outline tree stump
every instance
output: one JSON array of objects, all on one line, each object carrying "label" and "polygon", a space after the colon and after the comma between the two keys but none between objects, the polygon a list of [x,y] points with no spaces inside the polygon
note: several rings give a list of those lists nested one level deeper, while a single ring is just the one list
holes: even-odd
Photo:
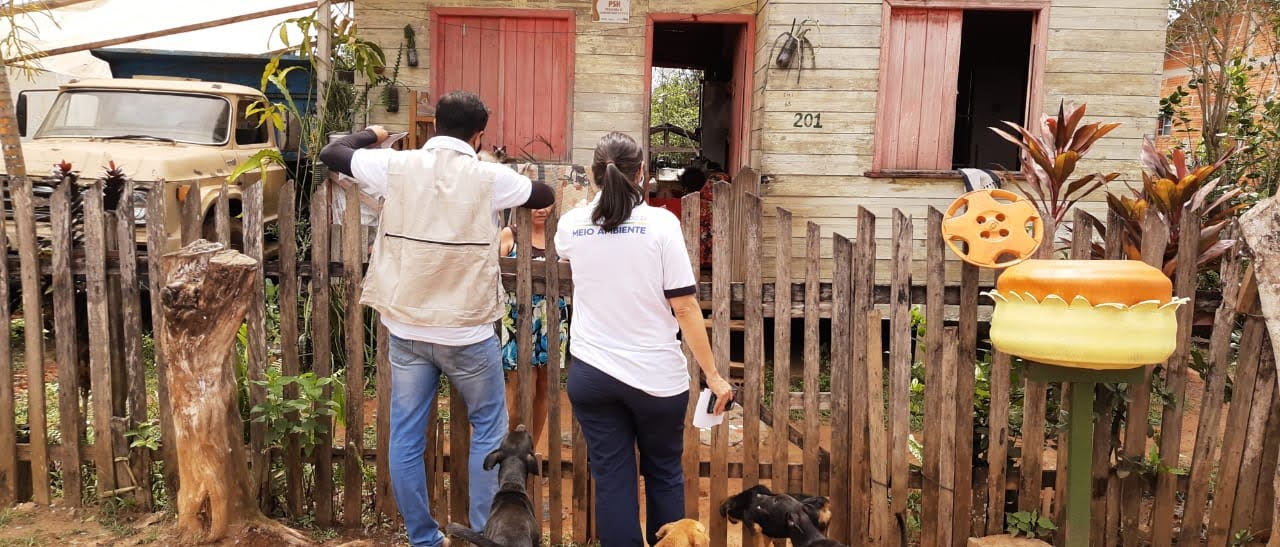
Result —
[{"label": "tree stump", "polygon": [[312,545],[303,535],[263,516],[254,502],[243,437],[243,424],[237,407],[237,386],[233,365],[226,358],[246,313],[257,262],[252,258],[202,239],[163,257],[165,284],[161,292],[164,318],[160,344],[169,367],[167,381],[175,431],[176,454],[181,488],[177,495],[178,530],[187,542],[209,542],[250,533],[278,536],[283,545]]}]

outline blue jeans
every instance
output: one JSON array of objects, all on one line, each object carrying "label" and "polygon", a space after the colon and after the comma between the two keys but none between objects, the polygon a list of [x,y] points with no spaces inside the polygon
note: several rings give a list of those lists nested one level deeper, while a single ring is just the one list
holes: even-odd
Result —
[{"label": "blue jeans", "polygon": [[482,530],[487,520],[493,497],[498,487],[497,470],[483,471],[483,461],[490,452],[498,448],[508,429],[503,370],[497,336],[468,346],[449,346],[399,338],[392,334],[389,345],[389,358],[392,368],[389,455],[389,463],[394,495],[412,545],[430,547],[439,546],[444,538],[440,526],[430,513],[424,459],[428,418],[439,386],[440,374],[445,374],[463,397],[473,431],[470,445],[469,474],[470,524],[474,530]]}]

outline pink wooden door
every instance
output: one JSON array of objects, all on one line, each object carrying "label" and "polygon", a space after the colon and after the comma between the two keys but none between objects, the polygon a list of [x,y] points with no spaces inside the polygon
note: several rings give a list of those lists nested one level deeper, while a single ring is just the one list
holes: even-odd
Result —
[{"label": "pink wooden door", "polygon": [[951,170],[951,164],[963,11],[938,9],[905,9],[893,9],[890,18],[888,60],[882,82],[875,164],[877,169]]},{"label": "pink wooden door", "polygon": [[481,144],[487,149],[495,145],[506,146],[508,154],[519,157],[525,150],[541,161],[565,161],[569,158],[568,134],[569,100],[572,76],[573,30],[571,21],[564,18],[440,15],[435,18],[434,51],[435,66],[434,85],[436,96],[455,90],[468,90],[478,94],[491,111],[490,119]]}]

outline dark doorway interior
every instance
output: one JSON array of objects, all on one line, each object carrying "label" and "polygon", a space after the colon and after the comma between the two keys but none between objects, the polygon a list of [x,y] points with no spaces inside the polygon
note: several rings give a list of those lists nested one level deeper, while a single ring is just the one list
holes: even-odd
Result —
[{"label": "dark doorway interior", "polygon": [[1034,13],[1029,12],[965,10],[962,31],[953,157],[954,168],[968,167],[1015,170],[1020,167],[1017,148],[992,132],[988,127],[1006,127],[1000,122],[1009,121],[1025,125],[1025,118]]}]

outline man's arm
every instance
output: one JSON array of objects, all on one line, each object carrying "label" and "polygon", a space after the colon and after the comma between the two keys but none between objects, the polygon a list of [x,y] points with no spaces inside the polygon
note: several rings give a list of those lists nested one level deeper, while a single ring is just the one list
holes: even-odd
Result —
[{"label": "man's arm", "polygon": [[319,154],[320,161],[333,170],[348,176],[353,176],[352,165],[352,159],[355,151],[377,143],[387,138],[387,132],[377,125],[343,137],[325,146]]}]

